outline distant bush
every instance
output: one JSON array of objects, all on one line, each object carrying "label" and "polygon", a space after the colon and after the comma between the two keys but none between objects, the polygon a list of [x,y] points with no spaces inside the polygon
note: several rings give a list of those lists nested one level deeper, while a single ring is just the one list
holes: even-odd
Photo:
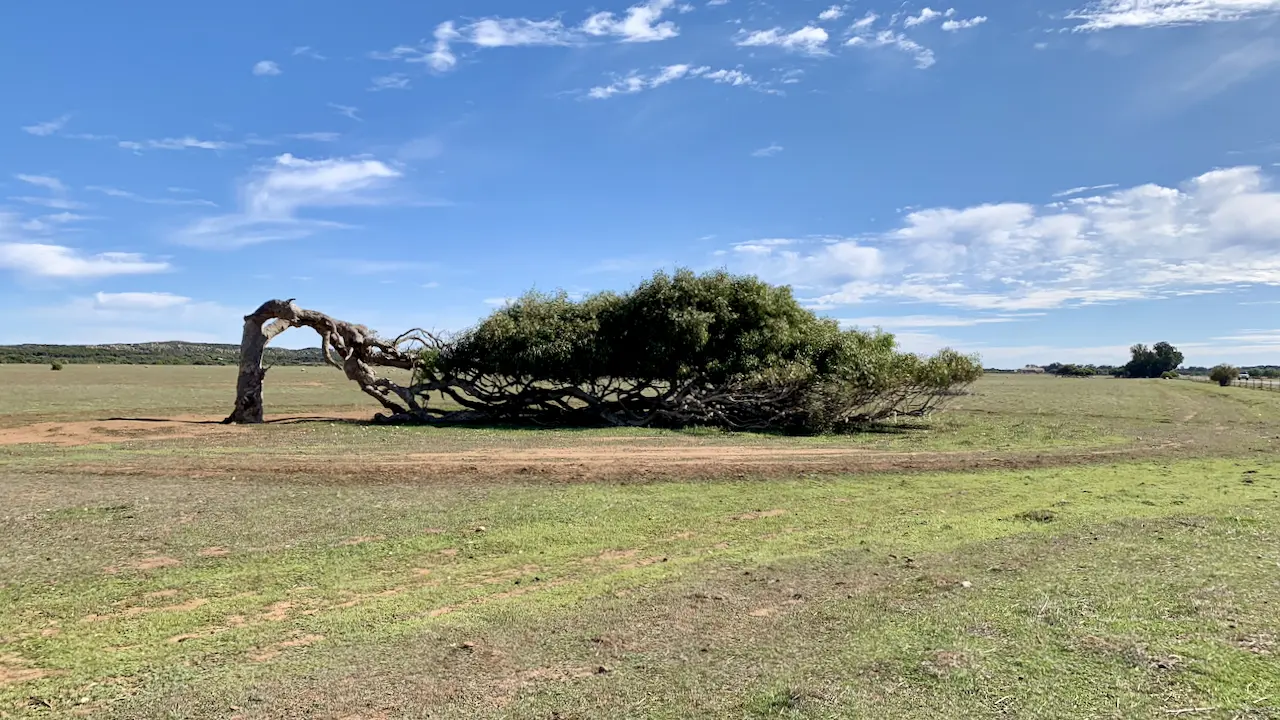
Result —
[{"label": "distant bush", "polygon": [[64,367],[64,363],[60,360],[56,360],[51,363],[51,371],[61,371]]},{"label": "distant bush", "polygon": [[1095,370],[1091,367],[1073,364],[1064,364],[1058,366],[1054,371],[1059,377],[1092,377],[1096,374]]},{"label": "distant bush", "polygon": [[1164,379],[1177,379],[1180,377],[1178,372],[1170,370],[1162,373],[1161,378]]},{"label": "distant bush", "polygon": [[1233,366],[1222,364],[1211,369],[1209,376],[1212,381],[1217,382],[1222,386],[1229,386],[1239,377],[1240,373],[1239,369]]}]

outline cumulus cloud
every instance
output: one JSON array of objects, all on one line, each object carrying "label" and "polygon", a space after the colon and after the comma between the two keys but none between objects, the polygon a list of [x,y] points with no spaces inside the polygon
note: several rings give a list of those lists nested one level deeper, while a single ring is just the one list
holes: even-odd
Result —
[{"label": "cumulus cloud", "polygon": [[252,69],[252,73],[256,76],[273,76],[280,75],[282,71],[278,64],[274,61],[264,60],[256,63]]},{"label": "cumulus cloud", "polygon": [[965,19],[950,19],[942,23],[941,28],[945,31],[952,32],[972,28],[984,23],[989,19],[985,16],[976,16],[976,17]]},{"label": "cumulus cloud", "polygon": [[809,55],[828,55],[826,46],[830,36],[825,29],[814,26],[806,26],[798,30],[788,33],[779,28],[775,28],[747,33],[736,41],[737,45],[743,47],[777,47],[787,51],[796,52]]},{"label": "cumulus cloud", "polygon": [[944,12],[934,10],[926,6],[917,16],[908,16],[904,21],[904,26],[908,28],[927,23],[942,17],[952,17],[955,13],[955,8],[949,9]]},{"label": "cumulus cloud", "polygon": [[271,164],[257,170],[241,191],[242,212],[236,214],[203,218],[181,230],[175,239],[181,243],[205,247],[232,248],[276,240],[304,238],[322,229],[346,227],[340,223],[299,216],[301,209],[378,204],[385,200],[375,193],[402,175],[398,170],[378,160],[366,158],[336,158],[310,160],[283,153]]},{"label": "cumulus cloud", "polygon": [[656,42],[676,37],[680,32],[675,22],[661,19],[667,11],[687,12],[693,8],[676,4],[675,0],[647,0],[631,7],[620,16],[612,12],[597,12],[575,26],[566,25],[560,18],[544,19],[489,17],[462,24],[452,20],[440,23],[436,28],[431,43],[397,46],[388,51],[370,53],[374,59],[421,63],[439,73],[447,72],[457,67],[458,59],[454,46],[469,45],[479,49],[538,46],[569,46],[600,39],[609,39],[626,43]]},{"label": "cumulus cloud", "polygon": [[843,16],[845,10],[844,6],[834,5],[821,12],[818,17],[819,21],[828,22],[837,20]]},{"label": "cumulus cloud", "polygon": [[1067,18],[1076,21],[1075,30],[1080,31],[1099,31],[1120,28],[1144,28],[1237,21],[1262,15],[1280,13],[1280,0],[1144,0],[1140,2],[1133,0],[1099,0],[1067,14]]},{"label": "cumulus cloud", "polygon": [[991,203],[962,208],[928,208],[909,212],[896,229],[873,236],[802,241],[789,239],[739,244],[726,252],[735,265],[802,288],[814,307],[836,307],[873,299],[893,299],[983,310],[1019,311],[1163,297],[1245,284],[1280,286],[1280,193],[1272,189],[1272,179],[1256,166],[1241,166],[1210,171],[1173,187],[1152,184],[1112,189],[1099,194],[1075,194],[1041,205],[1015,202]]}]

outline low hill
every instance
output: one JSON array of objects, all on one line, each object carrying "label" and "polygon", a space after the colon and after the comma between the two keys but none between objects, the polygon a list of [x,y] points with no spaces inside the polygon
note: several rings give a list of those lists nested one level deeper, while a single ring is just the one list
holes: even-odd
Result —
[{"label": "low hill", "polygon": [[[171,341],[133,344],[83,345],[52,345],[32,344],[0,346],[0,364],[43,364],[59,360],[66,363],[83,364],[193,365],[236,365],[239,361],[239,345]],[[265,362],[269,365],[319,365],[324,363],[320,348],[295,349],[267,348]]]}]

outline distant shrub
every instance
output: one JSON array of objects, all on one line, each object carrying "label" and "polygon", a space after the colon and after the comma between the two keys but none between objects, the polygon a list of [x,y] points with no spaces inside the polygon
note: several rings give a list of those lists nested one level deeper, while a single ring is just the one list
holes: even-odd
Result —
[{"label": "distant shrub", "polygon": [[1229,386],[1239,377],[1240,373],[1239,369],[1233,366],[1222,364],[1211,369],[1209,376],[1212,381],[1216,382],[1221,386]]},{"label": "distant shrub", "polygon": [[1175,371],[1170,370],[1162,373],[1161,378],[1164,379],[1179,379],[1179,374]]},{"label": "distant shrub", "polygon": [[1073,364],[1064,364],[1056,367],[1054,371],[1059,377],[1092,377],[1097,373],[1092,367]]},{"label": "distant shrub", "polygon": [[51,371],[60,371],[64,369],[64,363],[60,360],[54,360],[51,364]]}]

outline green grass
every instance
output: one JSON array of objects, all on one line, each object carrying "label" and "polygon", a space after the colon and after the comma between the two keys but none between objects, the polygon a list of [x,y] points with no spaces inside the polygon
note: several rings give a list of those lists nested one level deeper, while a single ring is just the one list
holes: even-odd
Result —
[{"label": "green grass", "polygon": [[[1280,625],[1279,584],[1276,522],[1280,463],[1187,462],[1031,472],[864,477],[822,481],[678,483],[449,489],[394,486],[315,488],[265,481],[211,485],[177,479],[150,482],[142,495],[126,481],[64,479],[55,498],[11,483],[3,546],[0,635],[22,664],[56,674],[0,689],[0,709],[38,702],[61,712],[82,705],[127,716],[216,717],[259,696],[258,717],[306,716],[295,703],[341,706],[379,697],[389,679],[412,674],[431,703],[424,672],[440,683],[461,682],[457,713],[591,716],[593,704],[636,705],[638,717],[842,716],[852,708],[974,715],[1007,691],[1027,714],[1054,708],[1061,718],[1083,702],[1101,712],[1115,700],[1146,713],[1181,703],[1241,710],[1280,691],[1280,664],[1241,645],[1248,637],[1266,644]],[[456,653],[461,642],[503,649],[502,662],[458,680],[445,665],[433,669],[418,656]],[[602,650],[594,636],[627,637]],[[151,570],[137,567],[156,557],[168,559]],[[1052,521],[1027,515],[1053,507]],[[1172,670],[1149,667],[1175,656]],[[215,546],[226,556],[201,556]]]},{"label": "green grass", "polygon": [[[200,425],[179,439],[102,433],[91,446],[0,445],[0,717],[245,718],[438,718],[1276,717],[1280,711],[1280,394],[1181,382],[1058,379],[992,376],[919,429],[841,437],[789,438],[708,432],[395,428],[331,422],[240,428]],[[123,416],[218,415],[231,391],[233,368],[69,367],[62,372],[0,366],[0,427]],[[778,472],[711,463],[696,476],[644,474],[643,454],[657,447],[831,451],[890,459],[875,472]],[[268,377],[268,411],[320,415],[370,407],[334,370],[275,368]],[[517,464],[486,475],[429,473],[410,453],[439,453],[479,465],[505,454],[570,453],[599,447],[621,472],[609,483],[558,465],[538,476]],[[1037,470],[896,471],[926,455],[957,469],[1011,458]]]}]

